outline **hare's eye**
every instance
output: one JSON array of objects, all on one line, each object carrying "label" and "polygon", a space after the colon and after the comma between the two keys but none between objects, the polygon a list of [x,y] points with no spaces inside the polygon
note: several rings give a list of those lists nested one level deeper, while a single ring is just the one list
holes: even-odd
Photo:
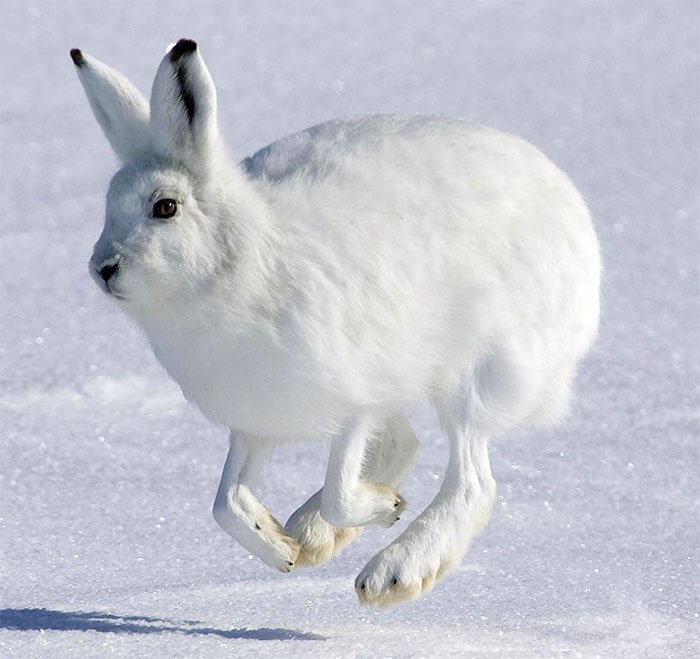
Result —
[{"label": "hare's eye", "polygon": [[177,211],[177,201],[173,199],[161,199],[154,203],[152,211],[154,218],[163,219],[168,219],[173,217]]}]

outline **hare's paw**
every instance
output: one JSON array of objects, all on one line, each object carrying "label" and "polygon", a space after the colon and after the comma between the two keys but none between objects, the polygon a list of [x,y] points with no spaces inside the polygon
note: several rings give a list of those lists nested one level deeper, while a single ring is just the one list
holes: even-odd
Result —
[{"label": "hare's paw", "polygon": [[361,534],[363,529],[359,527],[341,528],[332,526],[322,518],[319,511],[321,496],[321,492],[317,492],[302,506],[292,514],[285,527],[286,531],[300,544],[300,551],[296,562],[297,566],[316,566],[325,563],[333,556],[341,551],[344,547]]},{"label": "hare's paw", "polygon": [[296,525],[288,531],[295,538],[300,546],[300,551],[296,562],[297,566],[313,567],[323,564],[337,554],[362,533],[363,527],[338,528],[332,526],[323,520],[318,513],[307,525]]},{"label": "hare's paw", "polygon": [[368,524],[376,524],[386,527],[391,527],[400,517],[406,506],[405,500],[389,485],[362,482],[351,492],[344,495],[341,499],[329,502],[323,501],[321,507],[321,515],[328,523],[338,527],[347,527],[364,526]]},{"label": "hare's paw", "polygon": [[370,560],[355,580],[355,588],[361,604],[379,608],[383,608],[416,599],[429,591],[448,569],[458,562],[461,556],[460,550],[438,552],[430,544],[422,543],[401,542],[400,538]]},{"label": "hare's paw", "polygon": [[252,530],[254,535],[252,545],[257,545],[257,550],[250,547],[251,551],[259,556],[266,564],[283,572],[290,572],[297,564],[301,548],[296,539],[287,533],[277,520],[268,512],[266,516],[258,519]]},{"label": "hare's paw", "polygon": [[298,542],[287,533],[266,507],[258,503],[248,502],[244,505],[238,500],[231,505],[215,505],[214,512],[214,517],[217,522],[228,534],[249,551],[260,558],[266,564],[283,572],[290,572],[296,564],[300,549]]},{"label": "hare's paw", "polygon": [[372,493],[374,508],[373,516],[368,523],[374,523],[382,526],[388,528],[394,525],[406,508],[406,502],[404,498],[390,486],[382,484],[373,484],[368,486]]}]

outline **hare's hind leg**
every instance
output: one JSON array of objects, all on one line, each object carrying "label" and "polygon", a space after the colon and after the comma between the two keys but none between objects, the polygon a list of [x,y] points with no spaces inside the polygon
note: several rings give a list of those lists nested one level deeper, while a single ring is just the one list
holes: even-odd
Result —
[{"label": "hare's hind leg", "polygon": [[[414,433],[403,413],[398,413],[390,417],[376,430],[364,457],[361,473],[362,479],[370,483],[385,483],[397,489],[405,478],[414,464],[418,443]],[[296,564],[302,566],[315,566],[324,563],[362,533],[363,526],[347,527],[337,527],[330,524],[322,518],[320,512],[323,490],[319,490],[297,510],[290,517],[285,527],[289,534],[297,540],[301,548]]]},{"label": "hare's hind leg", "polygon": [[295,565],[300,548],[296,540],[287,533],[269,511],[257,498],[250,488],[259,470],[260,464],[269,447],[266,442],[240,435],[236,435],[232,432],[230,438],[230,446],[213,508],[213,515],[218,524],[233,538],[249,551],[261,558],[265,563],[284,572],[289,572]]},{"label": "hare's hind leg", "polygon": [[450,458],[440,491],[422,514],[393,542],[372,559],[358,575],[355,585],[360,601],[365,604],[377,607],[384,607],[416,598],[431,589],[435,582],[449,569],[458,563],[473,538],[487,522],[495,495],[495,483],[491,474],[488,452],[488,438],[484,432],[467,425],[461,412],[455,412],[444,406],[438,406],[440,421],[450,441]]}]

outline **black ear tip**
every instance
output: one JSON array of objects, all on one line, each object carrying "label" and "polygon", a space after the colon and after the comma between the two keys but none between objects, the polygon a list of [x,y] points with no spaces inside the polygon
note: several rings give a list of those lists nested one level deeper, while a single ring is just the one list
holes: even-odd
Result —
[{"label": "black ear tip", "polygon": [[174,63],[182,57],[197,50],[197,45],[195,41],[182,38],[173,47],[170,52],[170,61]]},{"label": "black ear tip", "polygon": [[73,62],[76,66],[81,67],[86,63],[83,55],[80,49],[75,48],[70,50],[70,55]]}]

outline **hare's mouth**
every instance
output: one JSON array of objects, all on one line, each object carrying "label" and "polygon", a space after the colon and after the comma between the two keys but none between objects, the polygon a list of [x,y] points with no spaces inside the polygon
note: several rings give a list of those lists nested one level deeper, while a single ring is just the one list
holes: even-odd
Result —
[{"label": "hare's mouth", "polygon": [[127,300],[126,296],[123,295],[115,289],[114,284],[110,284],[112,282],[106,281],[102,287],[105,293],[106,293],[110,296],[115,298],[119,300]]},{"label": "hare's mouth", "polygon": [[109,283],[105,283],[99,287],[109,296],[119,300],[124,301],[128,299],[127,297],[114,290]]}]

